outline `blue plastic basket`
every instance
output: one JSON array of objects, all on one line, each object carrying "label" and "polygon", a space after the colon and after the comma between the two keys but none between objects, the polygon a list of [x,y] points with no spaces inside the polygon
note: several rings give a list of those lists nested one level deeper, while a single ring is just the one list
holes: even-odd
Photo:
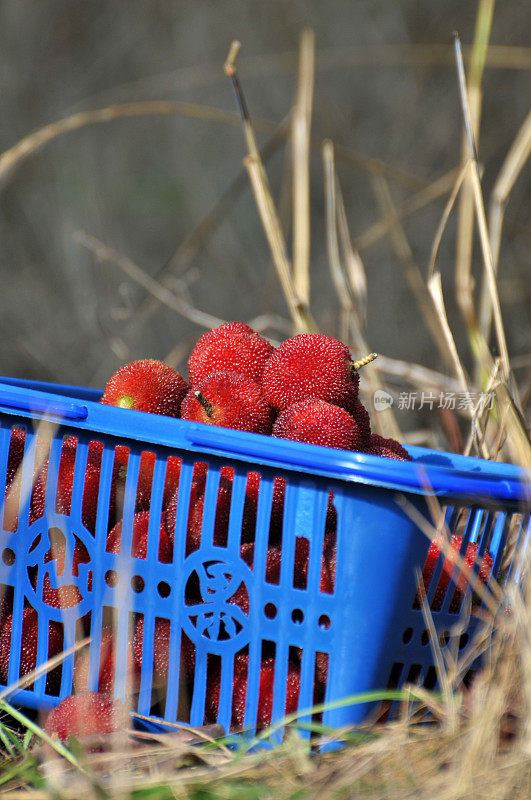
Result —
[{"label": "blue plastic basket", "polygon": [[[462,555],[469,542],[478,542],[480,555],[488,549],[494,561],[492,574],[500,581],[519,580],[515,564],[529,537],[529,474],[508,465],[410,447],[411,463],[296,443],[101,405],[96,390],[2,378],[0,385],[0,487],[5,487],[13,426],[25,429],[24,458],[0,520],[0,591],[4,596],[3,614],[13,613],[8,674],[2,686],[18,683],[22,649],[27,645],[22,634],[23,610],[29,606],[38,612],[37,666],[47,661],[50,623],[59,626],[65,651],[89,634],[88,689],[98,688],[101,632],[111,619],[116,636],[115,695],[124,699],[128,691],[126,668],[132,627],[143,617],[143,664],[131,702],[138,716],[199,726],[212,719],[212,674],[217,673],[220,689],[215,716],[225,730],[231,729],[234,658],[242,652],[248,657],[244,726],[251,731],[256,727],[262,654],[275,654],[271,723],[284,717],[289,662],[296,660],[300,671],[299,709],[309,709],[316,700],[330,704],[349,695],[413,682],[433,689],[437,680],[425,619],[416,599],[418,571],[423,566],[430,542],[411,518],[411,509],[430,519],[425,495],[435,495],[444,509],[448,529],[463,535]],[[131,557],[133,517],[141,455],[146,451],[156,454],[151,496],[147,558]],[[158,542],[167,458],[182,458],[172,563],[158,561]],[[72,692],[78,652],[63,660],[59,683],[52,687],[44,674],[30,687],[13,689],[10,700],[22,706],[47,709]],[[130,449],[123,501],[123,529],[120,556],[106,552],[115,450],[118,444]],[[265,568],[275,476],[286,480],[281,540],[282,556],[279,583],[267,582]],[[200,547],[187,555],[185,546],[194,463],[208,463]],[[82,523],[82,500],[90,441],[103,443],[95,528],[92,534]],[[260,473],[252,570],[239,554],[248,472]],[[56,512],[57,477],[64,437],[76,436],[77,444],[70,513]],[[479,619],[473,615],[466,631],[460,626],[458,639],[450,635],[459,615],[450,609],[454,589],[449,589],[440,608],[431,611],[443,647],[463,648]],[[336,511],[336,568],[332,590],[321,590],[320,578],[330,490]],[[221,468],[233,468],[227,540],[223,547],[212,544]],[[170,620],[169,674],[163,685],[154,680],[154,640],[159,619]],[[320,720],[334,729],[363,721],[375,706],[352,704],[327,709]],[[57,609],[43,603],[42,588],[45,574],[53,586],[77,586],[81,600],[70,609]],[[49,459],[44,515],[29,524],[36,460]],[[294,587],[295,537],[307,539],[309,554],[306,587]],[[51,529],[59,530],[68,548],[62,575],[54,562],[45,560]],[[184,678],[180,654],[185,641],[195,654],[194,679]],[[75,536],[86,546],[90,560],[71,570]],[[243,582],[249,599],[248,614],[228,600]],[[440,559],[427,591],[428,602],[432,602],[444,559]],[[327,677],[316,695],[314,687],[317,671],[325,665]],[[186,592],[192,580],[201,596],[191,604]],[[42,445],[47,436],[50,446],[43,456]]]}]

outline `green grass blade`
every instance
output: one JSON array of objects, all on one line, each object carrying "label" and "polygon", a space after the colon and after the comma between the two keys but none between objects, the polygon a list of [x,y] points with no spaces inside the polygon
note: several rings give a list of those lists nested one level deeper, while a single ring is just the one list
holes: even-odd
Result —
[{"label": "green grass blade", "polygon": [[32,731],[28,729],[25,734],[23,739],[23,743],[22,745],[24,750],[27,750],[31,742],[33,737],[33,733]]},{"label": "green grass blade", "polygon": [[13,744],[7,728],[0,722],[0,740],[8,752],[10,756],[14,756]]},{"label": "green grass blade", "polygon": [[80,771],[86,773],[76,757],[59,741],[52,738],[34,722],[25,716],[24,714],[4,700],[0,700],[0,709],[6,712],[16,720],[26,727],[27,731],[30,731],[48,744],[60,755]]},{"label": "green grass blade", "polygon": [[422,698],[416,694],[412,686],[407,689],[397,690],[378,690],[351,695],[332,702],[319,704],[309,708],[300,710],[287,715],[278,722],[270,726],[243,744],[236,754],[236,759],[258,744],[270,738],[277,732],[284,727],[295,722],[300,718],[348,706],[380,701],[385,700],[421,700]]}]

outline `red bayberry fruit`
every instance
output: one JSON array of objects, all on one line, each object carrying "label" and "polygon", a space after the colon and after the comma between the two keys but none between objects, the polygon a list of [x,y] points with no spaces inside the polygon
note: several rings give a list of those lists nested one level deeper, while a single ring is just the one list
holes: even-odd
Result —
[{"label": "red bayberry fruit", "polygon": [[229,372],[219,372],[211,374],[198,384],[196,388],[187,394],[182,403],[181,412],[182,419],[246,431],[270,435],[273,421],[272,411],[262,395],[260,388],[254,381],[244,376]]},{"label": "red bayberry fruit", "polygon": [[[205,462],[196,462],[194,467],[190,491],[190,496],[188,508],[187,537],[187,553],[193,549],[189,532],[195,524],[195,520],[202,515],[202,511],[204,500],[204,491],[208,466]],[[177,509],[179,497],[179,486],[177,486],[162,516],[162,522],[173,545],[175,538],[175,530]],[[199,506],[199,510],[195,507]]]},{"label": "red bayberry fruit", "polygon": [[[249,658],[247,654],[237,654],[234,663],[231,724],[231,729],[241,729],[244,723],[247,694]],[[260,730],[271,724],[272,713],[275,664],[275,659],[271,657],[262,661],[260,669],[258,704],[256,722],[256,729]],[[300,666],[293,661],[289,661],[286,683],[286,699],[284,713],[289,714],[297,710],[300,688]],[[205,720],[208,724],[216,721],[220,694],[220,674],[218,670],[214,675],[207,688],[207,696]]]},{"label": "red bayberry fruit", "polygon": [[[163,618],[155,618],[154,641],[148,648],[153,654],[153,668],[155,676],[162,679],[167,679],[169,672],[170,642],[170,621]],[[189,679],[193,676],[195,665],[195,648],[184,632],[181,641],[181,678]],[[133,649],[135,661],[140,671],[143,662],[144,642],[144,618],[142,615],[136,625],[133,640]]]},{"label": "red bayberry fruit", "polygon": [[281,344],[272,354],[266,363],[262,378],[262,389],[265,398],[273,407],[281,411],[296,402],[312,398],[343,407],[353,403],[357,395],[359,380],[358,372],[354,368],[349,349],[339,341],[320,334],[299,334]]},{"label": "red bayberry fruit", "polygon": [[[207,470],[209,466],[200,462],[194,465],[194,472],[191,486],[186,533],[186,555],[199,548],[201,539]],[[214,544],[223,545],[226,541],[230,511],[230,497],[231,487],[230,480],[221,473],[220,478],[216,503],[216,510],[214,526]],[[175,538],[175,529],[177,508],[179,496],[178,488],[171,499],[163,516],[163,523],[172,542]]]},{"label": "red bayberry fruit", "polygon": [[396,460],[400,460],[411,461],[411,458],[406,450],[395,440],[391,438],[385,438],[377,434],[371,434],[370,440],[370,444],[367,450],[369,454],[382,456]]},{"label": "red bayberry fruit", "polygon": [[[56,575],[63,575],[65,571],[67,558],[72,558],[71,574],[79,577],[79,563],[85,564],[90,562],[90,556],[84,544],[76,536],[73,552],[68,554],[66,539],[59,529],[51,529],[50,534],[50,548],[45,555],[44,563],[56,561]],[[79,604],[83,599],[82,593],[75,584],[60,585],[56,588],[52,588],[48,574],[46,572],[43,583],[43,602],[47,605],[54,608],[71,608]],[[90,577],[87,588],[90,592],[92,587]]]},{"label": "red bayberry fruit", "polygon": [[257,333],[250,326],[245,323],[236,321],[232,321],[223,324],[204,333],[197,341],[193,352],[202,350],[203,346],[211,343],[211,342],[221,338],[230,338],[235,336],[248,335],[253,335]]},{"label": "red bayberry fruit", "polygon": [[[269,546],[267,550],[265,574],[265,580],[269,583],[278,585],[280,580],[281,558],[281,552],[279,547],[275,546]],[[229,602],[239,606],[246,615],[248,615],[250,603],[249,596],[247,590],[243,584],[241,584],[234,595],[230,598]],[[242,545],[240,549],[240,556],[251,569],[253,569],[254,555],[254,542],[250,542]]]},{"label": "red bayberry fruit", "polygon": [[353,449],[362,451],[370,447],[371,431],[370,417],[366,409],[358,397],[352,404],[348,406],[347,410],[353,417],[357,425],[358,431],[357,441]]},{"label": "red bayberry fruit", "polygon": [[274,544],[280,542],[282,534],[284,503],[286,484],[286,479],[279,477],[274,477],[271,512],[269,538],[270,543]]},{"label": "red bayberry fruit", "polygon": [[174,417],[180,417],[180,405],[189,388],[184,378],[171,367],[163,362],[152,359],[145,359],[126,364],[113,375],[107,383],[100,402],[104,404]]},{"label": "red bayberry fruit", "polygon": [[331,532],[325,530],[324,547],[323,546],[324,559],[324,563],[326,566],[327,576],[327,580],[324,584],[321,580],[321,590],[333,594],[336,576],[337,556],[337,539],[335,527]]},{"label": "red bayberry fruit", "polygon": [[[84,480],[81,514],[81,520],[89,532],[95,534],[103,444],[95,441],[89,444]],[[77,447],[77,442],[74,437],[70,437],[63,443],[57,478],[56,509],[58,513],[69,515],[71,511],[71,504]],[[32,495],[31,501],[32,521],[41,518],[44,512],[49,463],[46,462],[36,482]],[[114,500],[111,496],[109,506],[109,518],[113,520],[114,512]]]},{"label": "red bayberry fruit", "polygon": [[[306,589],[308,585],[308,579],[310,548],[310,541],[305,537],[296,537],[295,552],[294,575],[294,588]],[[324,559],[321,553],[319,559],[321,568],[320,579],[320,591],[330,594],[333,592],[335,573],[335,561],[332,566],[330,562],[335,556],[335,547],[330,544],[330,536],[326,535],[324,545]],[[334,572],[331,573],[330,567],[333,566]]]},{"label": "red bayberry fruit", "polygon": [[[112,693],[114,689],[116,668],[116,636],[110,627],[103,627],[101,634],[98,679],[98,692]],[[77,658],[74,666],[73,683],[77,692],[86,690],[88,685],[90,654],[90,650],[84,650]],[[127,642],[126,668],[132,691],[136,691],[139,683],[139,669],[133,657],[133,652],[131,642]],[[94,640],[90,647],[96,647]]]},{"label": "red bayberry fruit", "polygon": [[203,335],[198,341],[191,354],[188,364],[190,384],[195,388],[209,375],[216,372],[232,372],[245,376],[259,384],[265,363],[274,350],[271,344],[248,326],[242,323],[228,323]]},{"label": "red bayberry fruit", "polygon": [[51,736],[66,742],[71,735],[79,739],[88,736],[98,734],[110,734],[127,728],[129,724],[129,715],[125,706],[122,702],[105,694],[97,692],[83,692],[65,698],[48,715],[44,729]]},{"label": "red bayberry fruit", "polygon": [[[249,472],[247,477],[246,496],[246,501],[244,511],[244,522],[249,519],[249,524],[244,525],[242,533],[242,542],[252,541],[254,537],[254,532],[256,528],[256,515],[257,511],[260,487],[262,478],[259,472]],[[280,541],[282,529],[283,508],[286,480],[277,476],[273,482],[273,491],[268,540],[270,544],[276,544]],[[247,509],[249,506],[249,513],[247,517]]]},{"label": "red bayberry fruit", "polygon": [[12,608],[12,600],[13,598],[12,587],[6,587],[5,591],[3,591],[0,600],[0,634],[3,627],[5,621],[7,617],[11,612]]},{"label": "red bayberry fruit", "polygon": [[[22,628],[20,644],[20,661],[19,676],[21,677],[31,672],[36,668],[37,662],[38,632],[38,615],[35,609],[28,607],[23,609]],[[10,656],[12,626],[13,620],[13,614],[9,614],[6,618],[0,634],[0,679],[7,684]],[[61,627],[58,623],[51,621],[48,627],[48,649],[47,660],[61,652],[63,647],[63,635]],[[59,666],[48,674],[46,681],[46,687],[47,691],[55,694],[59,691],[61,670]],[[15,647],[19,646],[15,642]]]},{"label": "red bayberry fruit", "polygon": [[[142,511],[135,514],[133,518],[133,530],[131,550],[132,557],[137,558],[146,559],[147,555],[149,520],[150,515],[148,511]],[[162,523],[159,529],[159,540],[158,559],[163,563],[170,563],[173,555],[173,547],[170,539]],[[109,533],[107,539],[106,548],[107,552],[118,554],[121,548],[121,544],[123,521],[121,519]]]},{"label": "red bayberry fruit", "polygon": [[[235,472],[233,468],[223,466],[220,471],[220,479],[217,500],[213,544],[217,546],[226,546],[227,542],[232,500],[233,484]],[[252,541],[256,523],[256,501],[252,478],[248,478],[245,494],[239,539],[243,543]],[[202,524],[202,520],[204,505],[204,492],[206,488],[206,480],[203,486],[203,495],[196,504],[189,518],[190,523],[189,532],[199,545],[199,529]],[[196,530],[196,537],[192,534]]]},{"label": "red bayberry fruit", "polygon": [[[258,731],[271,723],[273,703],[273,697],[275,662],[275,658],[270,658],[262,662],[260,670],[258,708],[256,725]],[[247,670],[242,669],[235,675],[233,695],[233,705],[232,726],[239,728],[243,728],[248,680]],[[300,690],[300,666],[290,661],[288,668],[286,687],[286,699],[284,711],[286,715],[296,712]]]},{"label": "red bayberry fruit", "polygon": [[26,433],[23,429],[14,426],[11,430],[6,479],[6,488],[9,488],[22,462],[24,453]]},{"label": "red bayberry fruit", "polygon": [[[295,537],[295,543],[294,562],[292,584],[294,588],[307,589],[309,562],[310,544],[308,539],[304,537]],[[330,535],[325,535],[324,558],[319,558],[321,570],[320,587],[320,592],[333,593],[333,589],[335,574],[335,539],[332,545]],[[281,548],[276,545],[269,545],[267,549],[265,572],[265,580],[269,583],[279,585],[282,560]],[[247,590],[242,583],[229,601],[239,606],[245,614],[249,615],[250,601]],[[240,549],[240,556],[253,571],[254,568],[254,559],[255,545],[253,541],[242,545]],[[333,562],[333,575],[330,570],[329,560]]]},{"label": "red bayberry fruit", "polygon": [[[145,450],[141,455],[137,483],[137,488],[135,504],[135,512],[148,510],[151,502],[153,476],[156,460],[156,454]],[[123,509],[125,488],[127,475],[129,456],[129,448],[120,445],[115,448],[115,458],[113,470],[113,491],[116,496],[116,504],[119,510]],[[181,466],[181,458],[170,456],[167,461],[162,504],[162,509],[165,509],[178,486]]]},{"label": "red bayberry fruit", "polygon": [[321,400],[309,399],[294,403],[281,412],[273,426],[272,434],[274,437],[345,450],[358,449],[362,441],[362,435],[358,425],[352,416],[344,409]]},{"label": "red bayberry fruit", "polygon": [[5,498],[5,502],[0,503],[3,509],[0,515],[0,522],[3,515],[3,525],[5,531],[16,532],[18,525],[18,518],[22,477],[21,470],[25,447],[26,432],[22,429],[14,426],[11,431],[6,475]]},{"label": "red bayberry fruit", "polygon": [[[449,607],[450,613],[458,613],[468,584],[468,577],[455,566],[453,559],[450,554],[444,562],[431,606],[433,610],[440,610],[450,583],[453,574],[457,581]],[[431,581],[440,553],[440,542],[434,540],[430,546],[423,569],[422,577],[425,588],[427,589]],[[492,571],[493,561],[491,554],[485,550],[479,570],[479,579],[486,584]],[[464,559],[466,566],[471,569],[475,564],[478,553],[478,544],[470,542],[468,545]],[[450,542],[450,549],[455,553],[459,553],[462,542],[462,536],[453,533]],[[420,603],[418,595],[414,604],[418,607]]]},{"label": "red bayberry fruit", "polygon": [[[191,487],[188,511],[186,545],[186,555],[199,548],[202,534],[206,481],[208,468],[206,464],[199,462],[194,465],[194,472]],[[226,546],[227,542],[230,514],[234,469],[227,467],[222,467],[220,471],[220,477],[217,496],[213,538],[213,544],[217,546]],[[240,537],[243,542],[251,540],[255,528],[256,516],[256,504],[252,493],[246,493],[244,505]],[[177,507],[179,496],[178,488],[169,503],[163,517],[163,523],[172,541],[174,541]]]}]

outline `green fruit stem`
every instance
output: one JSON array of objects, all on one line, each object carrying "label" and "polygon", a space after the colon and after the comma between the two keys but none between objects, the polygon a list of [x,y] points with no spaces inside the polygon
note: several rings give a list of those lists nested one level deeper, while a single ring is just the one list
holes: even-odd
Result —
[{"label": "green fruit stem", "polygon": [[372,353],[357,361],[353,362],[351,369],[352,372],[357,371],[364,366],[370,363],[376,359],[378,355],[377,353]]}]

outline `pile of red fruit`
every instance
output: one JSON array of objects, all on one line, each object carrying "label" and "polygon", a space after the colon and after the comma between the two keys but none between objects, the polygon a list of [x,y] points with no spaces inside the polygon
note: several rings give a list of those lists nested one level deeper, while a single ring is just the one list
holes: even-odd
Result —
[{"label": "pile of red fruit", "polygon": [[[437,611],[441,609],[444,600],[455,568],[456,584],[451,597],[448,608],[450,613],[458,613],[464,597],[468,582],[468,577],[465,572],[459,570],[455,563],[455,557],[460,551],[463,540],[462,536],[455,534],[451,537],[449,544],[449,552],[443,563],[442,570],[436,586],[434,595],[430,605],[432,610]],[[430,546],[423,569],[422,576],[424,587],[428,587],[434,574],[441,550],[441,543],[440,539],[435,539]],[[493,565],[493,559],[489,552],[485,551],[482,556],[478,577],[482,583],[487,584]],[[479,548],[477,542],[469,542],[466,551],[463,556],[465,567],[471,571],[478,558]],[[418,595],[414,605],[420,606],[421,599]]]},{"label": "pile of red fruit", "polygon": [[[275,347],[245,324],[233,321],[204,334],[193,349],[188,363],[189,383],[167,364],[149,359],[126,364],[108,380],[101,403],[322,446],[362,452],[399,460],[409,460],[408,452],[397,442],[371,433],[369,414],[359,399],[359,368],[371,358],[354,363],[345,344],[320,334],[300,334]],[[131,556],[146,559],[149,511],[156,454],[143,452],[138,475]],[[159,561],[172,562],[181,461],[175,456],[167,460],[159,539]],[[124,445],[115,448],[106,551],[119,554],[121,545],[123,504],[129,452]],[[274,482],[265,580],[278,583],[280,571],[283,509],[286,481],[278,476]],[[89,533],[95,534],[103,444],[94,440],[89,446],[82,503],[82,520]],[[194,468],[186,534],[186,554],[199,549],[208,465],[199,461]],[[241,533],[241,557],[252,569],[257,505],[261,477],[258,471],[248,473]],[[63,514],[70,514],[78,440],[72,436],[63,442],[57,481],[56,511]],[[234,469],[222,467],[217,498],[213,543],[223,547],[227,540]],[[332,593],[335,579],[336,513],[330,492],[327,512],[320,591]],[[30,607],[24,610],[21,676],[35,668],[37,653],[37,613]],[[262,727],[270,722],[274,657],[265,651],[261,667],[257,726]],[[241,654],[236,658],[233,685],[232,725],[238,728],[243,724],[247,679],[247,655]],[[115,666],[113,631],[105,627],[101,641],[99,695],[113,692]],[[168,675],[169,622],[160,618],[154,628],[154,674],[163,681]],[[7,488],[16,493],[19,469],[24,451],[24,432],[13,427],[8,463]],[[128,659],[135,689],[141,669],[144,638],[143,617],[139,617],[132,635]],[[30,511],[30,523],[44,516],[48,464],[47,460],[35,478]],[[44,583],[43,601],[54,607],[71,608],[80,601],[77,586],[54,589]],[[307,588],[309,541],[298,537],[295,544],[294,587]],[[0,621],[0,680],[7,681],[11,635],[12,615],[5,613]],[[289,659],[286,713],[296,709],[300,685],[300,655]],[[215,721],[220,688],[220,674],[214,670],[209,674],[205,723]],[[49,729],[64,737],[70,732],[82,733],[82,722],[69,729],[58,710],[74,702],[67,698],[50,717]],[[183,635],[181,662],[186,678],[193,680],[194,648]],[[73,678],[77,691],[85,691],[88,672],[87,657],[78,657]],[[108,730],[109,708],[104,702],[80,694],[87,709],[101,705],[102,729]],[[62,633],[50,624],[48,653],[50,658],[62,649]],[[315,700],[322,699],[327,670],[325,662],[316,665]],[[73,555],[73,572],[89,558],[85,546],[78,540]],[[230,600],[248,614],[250,602],[246,591],[240,588]],[[46,558],[65,562],[64,542],[53,542]],[[58,690],[58,670],[48,675],[48,691]],[[191,587],[187,602],[201,601],[197,587]],[[15,531],[19,520],[14,513],[4,525]]]}]

